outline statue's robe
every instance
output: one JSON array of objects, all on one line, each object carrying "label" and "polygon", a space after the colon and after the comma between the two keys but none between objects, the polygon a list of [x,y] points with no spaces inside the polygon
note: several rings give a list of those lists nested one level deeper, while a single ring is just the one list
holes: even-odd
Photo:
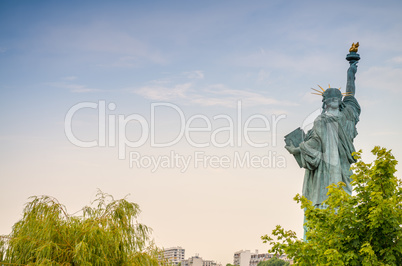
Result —
[{"label": "statue's robe", "polygon": [[318,207],[327,197],[328,186],[333,183],[343,182],[347,185],[343,189],[351,195],[352,187],[350,183],[352,172],[349,166],[356,161],[351,154],[355,151],[353,141],[357,134],[356,125],[359,120],[360,111],[360,107],[356,99],[352,96],[346,96],[343,100],[342,108],[337,117],[327,113],[321,114],[314,122],[313,128],[307,133],[306,140],[300,144],[302,167],[306,169],[305,174],[303,188],[303,196],[312,201],[314,205]]}]

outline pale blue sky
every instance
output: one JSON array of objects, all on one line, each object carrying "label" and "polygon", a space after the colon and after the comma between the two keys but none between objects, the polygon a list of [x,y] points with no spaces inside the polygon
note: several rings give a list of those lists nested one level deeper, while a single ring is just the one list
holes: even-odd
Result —
[{"label": "pale blue sky", "polygon": [[[310,88],[318,85],[345,88],[347,64],[345,57],[352,42],[359,41],[361,58],[356,79],[357,97],[362,107],[355,147],[367,153],[363,158],[372,159],[368,152],[375,144],[392,148],[397,159],[402,159],[401,133],[402,59],[402,2],[396,1],[120,1],[0,1],[0,144],[0,177],[0,234],[10,233],[12,224],[20,218],[24,202],[32,195],[46,194],[58,197],[72,213],[92,200],[98,188],[119,197],[129,194],[131,200],[139,203],[143,210],[142,221],[154,228],[156,244],[166,247],[180,245],[186,249],[186,257],[199,253],[202,257],[226,263],[232,262],[233,252],[242,249],[265,251],[267,247],[258,238],[280,224],[301,234],[302,213],[291,198],[301,191],[303,172],[283,148],[282,136],[301,125],[304,119],[321,107],[321,98],[310,94]],[[139,148],[126,149],[149,155],[168,155],[171,150],[184,155],[192,155],[197,151],[233,158],[235,152],[249,152],[255,155],[263,155],[270,151],[286,159],[286,168],[190,168],[184,174],[178,169],[160,169],[153,173],[148,169],[130,169],[127,160],[118,160],[117,147],[79,148],[70,143],[64,133],[64,120],[69,108],[81,102],[97,102],[115,103],[116,110],[107,114],[120,115],[139,114],[149,121],[151,103],[168,102],[178,106],[187,118],[197,114],[209,117],[224,114],[236,120],[238,99],[243,103],[243,123],[252,113],[268,117],[286,115],[278,124],[277,135],[255,133],[254,140],[261,143],[268,138],[269,148],[255,148],[247,145],[219,148],[194,148],[185,140],[170,148],[151,148],[149,141]],[[74,116],[73,131],[78,137],[88,140],[95,139],[97,131],[97,112],[87,109]],[[157,124],[157,137],[166,139],[177,134],[177,113],[161,113]],[[138,125],[131,125],[127,131],[132,138],[138,135]],[[208,134],[194,136],[199,142],[208,141]],[[279,143],[273,148],[273,139]]]}]

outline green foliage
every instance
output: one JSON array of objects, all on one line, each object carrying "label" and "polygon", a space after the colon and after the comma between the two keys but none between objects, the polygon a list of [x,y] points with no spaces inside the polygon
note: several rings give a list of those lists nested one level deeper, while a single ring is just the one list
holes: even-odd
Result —
[{"label": "green foliage", "polygon": [[68,214],[65,207],[54,198],[48,196],[30,197],[31,201],[25,205],[23,218],[14,225],[11,234],[1,238],[0,247],[0,261],[4,264],[10,263],[28,265],[128,265],[158,265],[158,258],[159,252],[149,239],[150,228],[137,222],[137,218],[140,212],[139,206],[125,199],[115,200],[111,196],[99,191],[96,200],[92,203],[95,207],[83,207],[81,216],[73,216]]},{"label": "green foliage", "polygon": [[306,234],[307,242],[298,239],[293,231],[285,231],[281,226],[277,226],[272,233],[277,239],[276,241],[268,235],[262,237],[263,241],[272,245],[270,252],[275,252],[281,254],[285,253],[299,265],[402,265],[402,196],[401,181],[394,175],[397,162],[390,151],[376,146],[371,152],[377,157],[374,163],[366,164],[361,159],[361,150],[353,155],[359,160],[352,167],[354,172],[352,184],[354,188],[354,196],[350,196],[342,189],[343,183],[329,185],[328,199],[323,203],[327,204],[327,209],[318,209],[313,207],[311,202],[297,194],[295,200],[301,204],[301,208],[305,209],[306,223],[308,230]]},{"label": "green foliage", "polygon": [[257,266],[286,266],[290,265],[290,263],[280,259],[276,257],[274,257],[266,261],[262,261],[257,264]]}]

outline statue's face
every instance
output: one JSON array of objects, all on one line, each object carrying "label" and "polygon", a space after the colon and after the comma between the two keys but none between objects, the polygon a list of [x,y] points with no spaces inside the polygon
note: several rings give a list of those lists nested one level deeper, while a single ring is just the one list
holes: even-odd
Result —
[{"label": "statue's face", "polygon": [[325,100],[325,105],[326,103],[327,108],[334,109],[338,109],[340,104],[340,99],[336,97],[331,97],[333,98],[329,98]]}]

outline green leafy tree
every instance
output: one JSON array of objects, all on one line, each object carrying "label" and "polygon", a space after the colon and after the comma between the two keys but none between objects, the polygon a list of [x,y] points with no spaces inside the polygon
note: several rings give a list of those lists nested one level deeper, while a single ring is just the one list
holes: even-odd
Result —
[{"label": "green leafy tree", "polygon": [[276,257],[274,257],[266,261],[262,261],[257,264],[257,266],[286,266],[290,265],[290,263]]},{"label": "green leafy tree", "polygon": [[343,183],[330,185],[328,192],[329,197],[325,202],[327,209],[318,209],[313,207],[311,202],[298,194],[294,199],[301,204],[301,208],[305,209],[307,232],[307,242],[298,239],[293,231],[286,231],[280,225],[273,230],[272,234],[277,240],[267,235],[262,237],[263,241],[272,245],[270,252],[275,252],[281,254],[285,253],[299,265],[402,265],[402,191],[401,187],[402,183],[395,175],[397,162],[389,150],[376,146],[371,152],[377,157],[373,163],[367,164],[361,160],[361,150],[353,155],[359,160],[352,167],[354,172],[352,184],[354,188],[354,196],[350,196],[342,189]]},{"label": "green leafy tree", "polygon": [[140,211],[139,206],[125,199],[115,200],[109,195],[99,191],[96,199],[93,203],[94,207],[87,206],[82,209],[82,216],[69,215],[65,207],[54,198],[49,196],[31,197],[31,201],[27,203],[24,209],[23,218],[13,226],[11,235],[1,237],[0,248],[0,265],[5,265],[9,263],[15,265],[144,265],[158,265],[158,257],[160,253],[150,240],[150,228],[136,221]]}]

